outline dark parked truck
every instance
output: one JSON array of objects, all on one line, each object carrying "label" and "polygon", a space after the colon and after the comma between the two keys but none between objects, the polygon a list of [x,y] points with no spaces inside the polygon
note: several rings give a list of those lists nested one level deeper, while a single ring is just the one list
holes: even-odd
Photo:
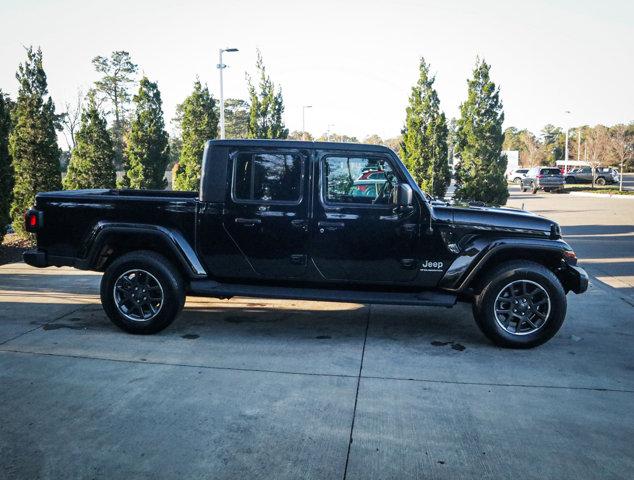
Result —
[{"label": "dark parked truck", "polygon": [[568,292],[583,293],[589,281],[555,222],[522,210],[452,205],[430,199],[418,187],[397,156],[388,148],[370,145],[259,140],[216,140],[206,143],[199,192],[95,190],[38,193],[35,206],[25,214],[27,230],[37,233],[37,248],[24,254],[25,263],[38,267],[67,265],[102,272],[101,301],[112,322],[130,333],[149,334],[165,329],[178,315],[188,294],[221,298],[240,296],[449,307],[460,301],[472,302],[476,323],[487,337],[500,346],[531,348],[548,340],[559,330],[565,318]]}]

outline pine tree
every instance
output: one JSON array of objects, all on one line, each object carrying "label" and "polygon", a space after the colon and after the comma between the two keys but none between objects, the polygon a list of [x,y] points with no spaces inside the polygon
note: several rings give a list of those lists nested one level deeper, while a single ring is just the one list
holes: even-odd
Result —
[{"label": "pine tree", "polygon": [[178,168],[174,180],[174,189],[194,191],[198,189],[201,175],[201,164],[204,147],[206,141],[217,136],[218,120],[215,101],[209,92],[207,86],[202,86],[199,80],[195,80],[193,93],[179,106],[179,110],[182,114],[181,122],[182,142]]},{"label": "pine tree", "polygon": [[259,87],[259,91],[257,91],[250,78],[248,78],[250,101],[249,124],[248,129],[248,138],[255,138],[284,139],[288,137],[288,130],[285,126],[282,117],[284,107],[281,89],[276,89],[275,85],[267,74],[263,62],[261,53],[258,49],[256,67],[259,73],[260,80]]},{"label": "pine tree", "polygon": [[9,135],[11,128],[11,110],[13,106],[9,97],[0,90],[0,243],[1,245],[8,224],[10,219],[10,211],[11,197],[13,185],[13,171],[8,147]]},{"label": "pine tree", "polygon": [[95,89],[102,94],[111,104],[114,117],[112,124],[111,134],[113,146],[115,153],[115,165],[119,166],[123,164],[124,137],[127,126],[127,111],[130,100],[129,90],[133,82],[133,78],[139,67],[132,62],[130,54],[125,51],[114,51],[109,58],[101,56],[94,57],[92,61],[95,70],[103,76],[95,82]]},{"label": "pine tree", "polygon": [[41,49],[34,50],[31,46],[27,51],[27,60],[19,66],[16,76],[19,83],[17,102],[12,114],[13,128],[9,138],[9,152],[13,160],[15,178],[11,215],[15,232],[24,237],[23,213],[34,204],[35,196],[40,191],[61,190],[61,175],[59,161],[60,151],[57,144],[56,130],[59,126],[59,120],[52,99],[48,95],[46,75],[43,68]]},{"label": "pine tree", "polygon": [[460,164],[457,170],[457,182],[456,199],[467,201],[480,201],[496,205],[504,205],[509,195],[506,181],[504,175],[507,164],[506,157],[501,155],[504,138],[502,127],[504,116],[502,103],[499,97],[499,88],[490,80],[490,66],[483,60],[478,59],[473,72],[473,78],[468,81],[468,98],[460,107],[461,117],[458,121],[456,153],[460,160]]},{"label": "pine tree", "polygon": [[440,102],[436,91],[433,87],[435,77],[430,75],[429,66],[422,57],[419,68],[419,79],[412,89],[406,113],[406,118],[401,149],[403,160],[408,169],[422,190],[433,196],[443,198],[450,181],[450,171],[448,163],[448,151],[447,142],[448,130],[445,114],[440,111]]},{"label": "pine tree", "polygon": [[115,154],[110,136],[107,130],[106,121],[97,107],[94,92],[90,92],[87,97],[87,105],[82,112],[80,126],[76,136],[76,145],[72,151],[67,173],[63,183],[65,189],[115,188],[116,178],[114,163]]},{"label": "pine tree", "polygon": [[140,82],[138,93],[133,98],[135,109],[125,151],[124,174],[121,184],[122,187],[138,189],[164,189],[167,185],[165,178],[165,171],[169,161],[169,141],[164,122],[161,97],[156,83],[150,81],[144,76]]}]

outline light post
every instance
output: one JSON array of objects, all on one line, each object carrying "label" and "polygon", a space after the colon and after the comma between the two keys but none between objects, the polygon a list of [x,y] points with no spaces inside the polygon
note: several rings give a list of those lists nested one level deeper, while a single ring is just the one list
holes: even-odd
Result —
[{"label": "light post", "polygon": [[225,111],[224,106],[223,83],[223,69],[227,67],[223,62],[222,58],[223,52],[236,52],[239,50],[236,48],[228,48],[224,49],[219,49],[219,62],[216,67],[219,69],[220,81],[220,138],[225,140]]},{"label": "light post", "polygon": [[[568,170],[569,144],[569,123],[567,120],[566,124],[565,141],[565,148],[564,169],[564,174],[567,174]],[[569,115],[571,111],[565,111],[565,113]]]},{"label": "light post", "polygon": [[305,110],[308,108],[312,108],[312,105],[305,105],[307,106],[302,106],[302,139],[305,140]]}]

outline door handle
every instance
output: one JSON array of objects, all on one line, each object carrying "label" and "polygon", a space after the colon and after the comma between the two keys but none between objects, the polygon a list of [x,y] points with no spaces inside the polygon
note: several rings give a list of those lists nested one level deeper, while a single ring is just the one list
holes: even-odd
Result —
[{"label": "door handle", "polygon": [[246,227],[254,227],[261,224],[261,219],[255,218],[241,218],[237,217],[239,218],[235,218],[235,223]]},{"label": "door handle", "polygon": [[291,225],[295,228],[301,229],[305,231],[309,230],[308,229],[308,223],[306,220],[300,219],[295,219],[291,221]]},{"label": "door handle", "polygon": [[329,231],[334,231],[342,229],[345,227],[345,223],[343,222],[323,221],[319,221],[318,224],[319,232],[323,234],[326,230]]}]

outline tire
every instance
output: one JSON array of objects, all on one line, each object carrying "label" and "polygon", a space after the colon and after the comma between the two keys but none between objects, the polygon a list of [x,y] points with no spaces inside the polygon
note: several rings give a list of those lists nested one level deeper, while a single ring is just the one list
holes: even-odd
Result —
[{"label": "tire", "polygon": [[566,177],[565,179],[565,183],[570,184],[574,184],[576,183],[576,179],[573,177]]},{"label": "tire", "polygon": [[151,334],[159,332],[171,324],[181,312],[185,302],[185,289],[181,275],[171,262],[161,255],[151,251],[136,251],[124,255],[114,261],[105,272],[102,278],[100,291],[102,305],[107,315],[114,324],[125,331],[134,334]]},{"label": "tire", "polygon": [[[519,348],[523,349],[536,347],[550,340],[559,330],[564,322],[567,306],[565,291],[555,274],[541,264],[524,260],[515,260],[498,265],[485,275],[480,284],[483,287],[475,299],[473,306],[474,318],[482,333],[496,345],[507,348]],[[522,284],[526,284],[529,293],[536,291],[536,295],[529,297],[528,304],[522,305],[522,299],[518,297],[519,306],[536,325],[531,325],[527,320],[517,320],[510,311],[513,307],[511,300],[506,300],[505,293],[511,288],[522,294]],[[496,308],[508,308],[509,314],[496,314]],[[519,332],[513,332],[513,321],[521,326]],[[502,324],[506,317],[512,319],[506,327]],[[541,317],[537,317],[537,312],[541,313]]]},{"label": "tire", "polygon": [[527,190],[527,189],[522,183],[521,190],[524,194]]},{"label": "tire", "polygon": [[532,188],[531,192],[532,194],[536,194],[538,190],[537,186],[533,183],[531,185],[531,190]]},{"label": "tire", "polygon": [[543,188],[544,192],[548,193],[552,191],[551,190],[550,188],[544,188],[544,190]]},{"label": "tire", "polygon": [[516,177],[513,181],[513,183],[518,184],[518,185],[521,184],[521,179],[520,177]]},{"label": "tire", "polygon": [[600,186],[604,186],[606,185],[606,181],[604,177],[598,177],[595,181],[596,184]]}]

